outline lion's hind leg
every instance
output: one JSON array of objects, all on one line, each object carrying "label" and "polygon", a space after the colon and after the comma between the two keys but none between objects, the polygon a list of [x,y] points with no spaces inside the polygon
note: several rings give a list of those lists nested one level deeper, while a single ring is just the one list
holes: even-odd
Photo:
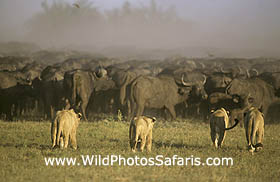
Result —
[{"label": "lion's hind leg", "polygon": [[63,136],[60,136],[59,139],[59,145],[62,150],[64,147],[64,140]]},{"label": "lion's hind leg", "polygon": [[63,135],[64,139],[64,144],[63,148],[67,148],[69,143],[70,133],[69,132],[65,132],[65,135]]},{"label": "lion's hind leg", "polygon": [[220,123],[219,132],[218,147],[221,147],[223,144],[226,136],[226,132],[225,128],[229,127],[228,126],[228,121],[227,121],[223,118],[222,117],[219,121]]},{"label": "lion's hind leg", "polygon": [[214,146],[215,147],[217,148],[218,147],[217,142],[216,127],[214,121],[211,121],[210,124],[210,131],[211,129],[210,133],[211,139]]},{"label": "lion's hind leg", "polygon": [[246,133],[246,137],[248,144],[248,148],[249,152],[254,152],[255,150],[255,146],[254,148],[252,141],[253,143],[252,139],[253,133],[253,126],[254,120],[255,119],[251,118],[247,121],[245,128]]},{"label": "lion's hind leg", "polygon": [[52,147],[53,149],[56,145],[56,141],[57,129],[57,122],[56,119],[53,123],[52,121],[51,128],[51,133]]},{"label": "lion's hind leg", "polygon": [[76,131],[73,131],[70,135],[70,139],[71,145],[73,148],[74,149],[76,150],[77,148],[76,134]]},{"label": "lion's hind leg", "polygon": [[225,130],[224,129],[220,129],[218,141],[218,147],[220,148],[222,145],[224,141],[225,137]]},{"label": "lion's hind leg", "polygon": [[146,136],[144,136],[140,138],[142,138],[140,149],[142,153],[146,144]]},{"label": "lion's hind leg", "polygon": [[139,135],[136,131],[135,137],[131,140],[132,146],[132,152],[136,152],[138,142],[139,136]]},{"label": "lion's hind leg", "polygon": [[152,132],[150,132],[147,136],[147,140],[146,138],[147,142],[147,151],[150,152],[151,152],[152,144]]},{"label": "lion's hind leg", "polygon": [[138,141],[137,143],[138,138],[138,136],[136,141],[136,139],[131,142],[133,142],[132,145],[133,143],[132,152],[136,152]]},{"label": "lion's hind leg", "polygon": [[263,128],[259,128],[258,132],[257,133],[257,139],[255,147],[256,151],[257,152],[263,149],[263,146],[262,141],[264,136],[264,132]]},{"label": "lion's hind leg", "polygon": [[217,136],[215,131],[211,131],[211,139],[214,146],[215,147],[217,148],[218,147],[218,143]]}]

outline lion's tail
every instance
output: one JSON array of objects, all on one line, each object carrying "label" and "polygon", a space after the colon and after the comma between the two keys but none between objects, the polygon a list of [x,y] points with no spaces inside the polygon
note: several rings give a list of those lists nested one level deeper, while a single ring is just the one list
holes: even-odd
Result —
[{"label": "lion's tail", "polygon": [[228,128],[225,128],[225,130],[230,130],[234,128],[238,125],[239,121],[240,120],[235,119],[235,124],[232,126]]},{"label": "lion's tail", "polygon": [[52,148],[55,147],[56,143],[57,129],[57,118],[54,118],[56,119],[52,122],[51,127],[51,134],[52,144]]}]

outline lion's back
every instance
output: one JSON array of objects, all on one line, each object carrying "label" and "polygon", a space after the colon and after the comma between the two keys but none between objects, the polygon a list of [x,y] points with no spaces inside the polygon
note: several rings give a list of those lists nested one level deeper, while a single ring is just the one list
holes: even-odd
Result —
[{"label": "lion's back", "polygon": [[57,115],[56,115],[58,123],[61,123],[62,124],[64,129],[71,129],[75,123],[76,121],[76,119],[72,112],[69,110],[65,110],[57,112]]}]

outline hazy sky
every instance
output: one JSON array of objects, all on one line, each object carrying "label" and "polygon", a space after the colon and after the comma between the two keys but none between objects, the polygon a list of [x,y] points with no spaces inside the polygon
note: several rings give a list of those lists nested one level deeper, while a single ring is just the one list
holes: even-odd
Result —
[{"label": "hazy sky", "polygon": [[[280,52],[280,0],[156,0],[157,4],[163,8],[170,6],[174,6],[180,16],[185,18],[193,23],[191,38],[188,46],[201,46],[221,48],[248,49],[258,49],[268,51]],[[15,40],[21,40],[24,30],[24,23],[35,13],[41,11],[41,4],[42,0],[0,0],[0,41]],[[109,9],[117,7],[121,7],[125,0],[91,0],[99,9]],[[127,0],[132,4],[136,6],[146,5],[150,3],[150,0]],[[71,3],[76,2],[73,0],[63,0]],[[52,0],[48,0],[51,4]]]}]

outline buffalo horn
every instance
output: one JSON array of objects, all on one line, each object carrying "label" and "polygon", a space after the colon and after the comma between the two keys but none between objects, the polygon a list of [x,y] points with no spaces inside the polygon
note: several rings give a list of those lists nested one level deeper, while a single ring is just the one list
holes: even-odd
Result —
[{"label": "buffalo horn", "polygon": [[184,74],[182,74],[181,81],[184,86],[189,87],[193,85],[190,83],[188,83],[184,82]]},{"label": "buffalo horn", "polygon": [[247,78],[250,78],[250,74],[248,68],[246,71]]},{"label": "buffalo horn", "polygon": [[223,66],[221,66],[220,69],[221,72],[225,74],[228,73],[230,72],[225,71],[223,68]]},{"label": "buffalo horn", "polygon": [[241,68],[242,67],[238,66],[239,74],[239,76],[242,72]]},{"label": "buffalo horn", "polygon": [[205,75],[203,75],[204,80],[203,80],[202,84],[203,86],[206,82],[206,78],[207,79]]},{"label": "buffalo horn", "polygon": [[250,70],[253,72],[255,72],[255,76],[258,76],[259,75],[258,71],[254,68]]}]

